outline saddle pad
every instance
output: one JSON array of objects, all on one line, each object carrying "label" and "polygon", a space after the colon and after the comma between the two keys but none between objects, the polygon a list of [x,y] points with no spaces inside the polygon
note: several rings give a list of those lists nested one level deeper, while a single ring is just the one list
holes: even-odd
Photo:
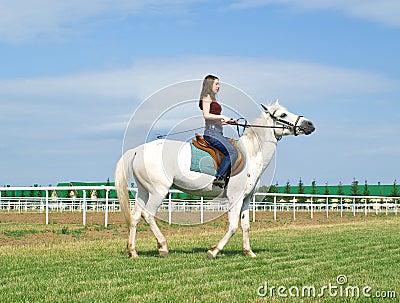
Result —
[{"label": "saddle pad", "polygon": [[213,159],[209,153],[199,149],[196,147],[191,143],[191,151],[192,153],[190,170],[210,175],[215,176],[216,172],[215,164]]}]

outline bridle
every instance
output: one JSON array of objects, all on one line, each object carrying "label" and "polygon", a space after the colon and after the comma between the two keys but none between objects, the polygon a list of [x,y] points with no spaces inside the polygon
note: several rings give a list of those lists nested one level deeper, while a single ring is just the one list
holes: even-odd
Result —
[{"label": "bridle", "polygon": [[297,125],[299,124],[300,119],[304,116],[298,115],[296,120],[294,124],[288,121],[284,120],[279,117],[275,116],[277,110],[276,110],[272,113],[268,111],[267,112],[274,121],[279,123],[282,125],[260,125],[248,124],[246,119],[242,118],[238,118],[240,120],[244,119],[245,123],[236,123],[237,127],[238,135],[241,136],[239,130],[239,126],[243,127],[242,136],[244,131],[247,128],[263,128],[278,129],[282,129],[282,130],[286,129],[293,130],[294,137],[299,135],[298,130],[301,127]]},{"label": "bridle", "polygon": [[280,118],[275,116],[275,114],[277,110],[275,110],[274,113],[270,114],[271,118],[275,120],[275,121],[287,126],[288,126],[289,129],[293,129],[293,133],[295,137],[296,136],[300,134],[296,131],[301,127],[297,125],[300,120],[303,116],[299,115],[298,115],[296,120],[294,124],[291,123],[291,122],[283,120]]}]

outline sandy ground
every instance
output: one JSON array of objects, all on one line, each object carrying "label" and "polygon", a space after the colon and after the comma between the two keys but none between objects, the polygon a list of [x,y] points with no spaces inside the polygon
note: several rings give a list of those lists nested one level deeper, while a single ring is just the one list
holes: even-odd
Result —
[{"label": "sandy ground", "polygon": [[[49,224],[45,225],[45,213],[11,213],[2,211],[0,215],[0,245],[23,245],[30,244],[102,239],[114,238],[123,240],[127,238],[128,232],[121,213],[109,213],[107,229],[104,227],[105,219],[105,214],[101,212],[87,212],[86,217],[86,226],[83,226],[83,213],[75,212],[53,213],[49,213]],[[342,217],[337,213],[330,213],[327,219],[325,212],[315,212],[312,219],[309,212],[297,212],[294,220],[292,212],[278,212],[276,222],[272,212],[258,211],[255,215],[255,222],[250,211],[251,230],[259,230],[279,228],[303,228],[309,226],[323,226],[380,220],[384,222],[388,217],[383,214],[378,215],[372,214],[365,216],[361,214],[344,213]],[[173,234],[194,234],[212,232],[224,233],[228,228],[227,216],[226,212],[213,220],[203,224],[169,225],[166,221],[159,218],[157,221],[163,233],[167,236]],[[190,222],[199,222],[200,213],[173,213],[173,221]],[[137,231],[139,235],[150,237],[151,231],[142,219]],[[216,213],[204,214],[205,220],[216,217]],[[164,219],[168,219],[168,212],[160,215]],[[391,219],[395,216],[391,214]]]}]

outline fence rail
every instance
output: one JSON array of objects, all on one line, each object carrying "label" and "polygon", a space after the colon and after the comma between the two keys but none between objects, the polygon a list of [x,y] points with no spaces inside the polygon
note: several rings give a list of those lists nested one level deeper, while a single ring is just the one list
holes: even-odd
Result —
[{"label": "fence rail", "polygon": [[[104,226],[108,227],[108,216],[110,212],[120,212],[120,207],[117,198],[110,198],[110,192],[116,189],[112,186],[71,186],[67,187],[6,187],[0,188],[0,213],[11,212],[36,212],[45,214],[46,224],[49,224],[49,214],[55,212],[82,212],[82,224],[87,225],[86,218],[87,212],[104,212]],[[400,197],[368,196],[348,196],[266,193],[255,193],[250,204],[250,209],[252,213],[252,220],[255,221],[257,211],[267,211],[272,212],[276,221],[278,212],[292,212],[294,221],[298,212],[309,212],[312,219],[315,212],[325,212],[327,219],[330,212],[339,213],[342,217],[345,212],[354,214],[361,213],[367,215],[371,213],[380,214],[386,214],[393,213],[397,215]],[[159,208],[159,212],[168,212],[168,222],[172,224],[172,212],[200,212],[200,223],[204,223],[204,212],[224,212],[228,210],[229,206],[226,199],[212,200],[201,197],[193,200],[173,199],[172,194],[182,193],[177,190],[171,190]],[[50,194],[60,190],[79,191],[83,192],[83,197],[60,198]],[[13,197],[5,196],[4,192],[31,191],[40,192],[40,196],[32,197]],[[99,190],[105,191],[105,198],[99,198],[88,194]],[[129,189],[137,192],[136,188]],[[130,205],[134,204],[133,198]]]}]

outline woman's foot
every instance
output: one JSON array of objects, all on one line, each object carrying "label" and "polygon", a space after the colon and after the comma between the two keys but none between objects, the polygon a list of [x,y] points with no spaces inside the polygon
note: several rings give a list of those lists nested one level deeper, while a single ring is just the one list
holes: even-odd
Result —
[{"label": "woman's foot", "polygon": [[225,181],[224,179],[220,177],[215,177],[217,178],[213,181],[213,185],[220,186],[218,187],[223,188],[225,185]]}]

